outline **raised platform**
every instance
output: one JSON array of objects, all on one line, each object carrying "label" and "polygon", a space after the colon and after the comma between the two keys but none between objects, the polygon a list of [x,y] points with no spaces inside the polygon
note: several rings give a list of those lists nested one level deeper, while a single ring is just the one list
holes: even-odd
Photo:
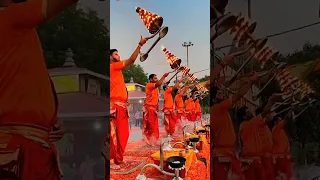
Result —
[{"label": "raised platform", "polygon": [[[151,157],[152,154],[159,150],[159,146],[155,146],[153,147],[146,144],[143,140],[138,140],[140,141],[136,141],[128,143],[125,154],[125,161],[128,161],[118,169],[110,169],[110,180],[117,180],[119,179],[124,180],[134,180],[137,176],[144,165],[148,163],[153,163],[153,159]],[[210,153],[209,144],[204,144],[202,150],[197,154],[197,158],[205,158],[207,167],[203,161],[204,160],[195,159],[192,164],[185,177],[184,176],[184,180],[203,180],[210,179]],[[172,178],[162,174],[157,170],[153,168],[148,168],[143,172],[149,179],[160,180],[171,180]],[[174,139],[173,143],[174,142],[180,141],[182,137],[182,133],[176,133],[172,138]],[[165,133],[161,131],[161,138],[166,137]]]}]

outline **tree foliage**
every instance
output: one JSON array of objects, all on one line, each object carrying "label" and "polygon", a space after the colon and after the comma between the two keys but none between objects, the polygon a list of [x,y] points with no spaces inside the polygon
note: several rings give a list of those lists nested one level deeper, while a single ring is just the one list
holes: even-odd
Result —
[{"label": "tree foliage", "polygon": [[68,48],[72,49],[75,55],[74,57],[76,64],[80,67],[86,68],[95,72],[107,75],[109,74],[109,69],[108,52],[110,45],[110,38],[104,20],[98,18],[97,13],[89,9],[85,11],[75,6],[73,6],[58,15],[50,21],[38,27],[38,32],[41,40],[48,69],[62,66],[66,57],[65,53]]},{"label": "tree foliage", "polygon": [[135,83],[140,83],[138,84],[146,85],[148,81],[147,73],[145,73],[142,67],[138,64],[134,64],[123,70],[123,72],[124,78],[126,83],[129,83],[132,77]]}]

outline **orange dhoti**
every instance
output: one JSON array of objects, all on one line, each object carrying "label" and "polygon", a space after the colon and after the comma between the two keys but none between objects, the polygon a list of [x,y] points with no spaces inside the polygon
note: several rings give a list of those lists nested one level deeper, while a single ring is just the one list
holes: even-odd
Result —
[{"label": "orange dhoti", "polygon": [[265,172],[264,167],[260,159],[258,160],[252,160],[251,162],[247,161],[242,162],[243,170],[244,179],[247,180],[267,180]]},{"label": "orange dhoti", "polygon": [[5,130],[5,128],[0,126],[0,179],[8,179],[31,180],[61,180],[61,171],[59,165],[59,160],[57,154],[57,150],[54,145],[49,142],[48,133],[42,130],[39,130],[35,133],[30,133],[30,127],[29,130],[24,130],[25,134],[29,134],[28,136],[24,136],[16,130]]},{"label": "orange dhoti", "polygon": [[197,115],[195,111],[188,111],[187,113],[186,111],[188,121],[192,121],[193,122],[197,120]]},{"label": "orange dhoti", "polygon": [[265,171],[266,179],[267,180],[274,180],[275,178],[275,173],[274,164],[273,157],[270,155],[266,155],[262,156],[262,164]]},{"label": "orange dhoti", "polygon": [[171,135],[175,132],[176,122],[177,124],[177,119],[176,115],[173,110],[164,110],[164,123],[166,132]]},{"label": "orange dhoti", "polygon": [[156,142],[159,138],[159,125],[158,118],[157,109],[158,108],[154,107],[145,106],[143,112],[143,135],[148,144],[153,145],[155,145]]},{"label": "orange dhoti", "polygon": [[129,135],[129,130],[128,113],[127,108],[115,104],[111,107],[116,110],[115,114],[115,118],[112,118],[110,122],[110,157],[111,161],[113,159],[115,164],[119,164],[123,162],[123,156],[128,141]]},{"label": "orange dhoti", "polygon": [[177,129],[182,129],[183,125],[183,121],[181,121],[187,117],[184,116],[186,116],[184,111],[180,110],[177,110],[176,113],[176,123]]},{"label": "orange dhoti", "polygon": [[243,178],[241,168],[241,164],[240,160],[235,157],[230,156],[228,157],[224,157],[220,156],[222,157],[214,157],[213,164],[213,172],[211,176],[215,180],[229,180],[231,177],[228,176],[232,174],[238,177],[236,178],[239,180],[243,180]]},{"label": "orange dhoti", "polygon": [[276,159],[276,163],[275,167],[276,171],[276,177],[282,177],[284,176],[289,180],[293,178],[293,163],[289,157],[281,156],[283,157],[277,157]]}]

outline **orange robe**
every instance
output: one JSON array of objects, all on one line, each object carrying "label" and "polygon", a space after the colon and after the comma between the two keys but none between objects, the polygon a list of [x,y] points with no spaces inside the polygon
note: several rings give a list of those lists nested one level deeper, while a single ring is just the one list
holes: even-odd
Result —
[{"label": "orange robe", "polygon": [[146,98],[144,106],[143,115],[143,134],[144,138],[148,144],[153,145],[159,140],[159,131],[158,116],[157,111],[158,113],[159,92],[159,90],[155,85],[155,83],[148,83],[146,86]]},{"label": "orange robe", "polygon": [[123,156],[128,141],[129,135],[129,125],[128,118],[129,120],[128,111],[126,106],[127,98],[128,100],[127,92],[122,72],[125,66],[123,61],[110,64],[110,108],[115,111],[115,118],[112,118],[110,122],[110,159],[113,159],[116,164],[119,164],[123,162]]},{"label": "orange robe", "polygon": [[195,102],[195,107],[196,115],[197,119],[201,120],[202,118],[202,114],[201,109],[200,100],[197,99]]},{"label": "orange robe", "polygon": [[266,180],[266,176],[263,165],[262,164],[261,158],[263,153],[263,148],[264,146],[262,141],[261,140],[260,129],[265,126],[265,122],[262,118],[261,116],[257,116],[252,119],[248,121],[243,122],[240,126],[240,135],[242,143],[242,148],[241,157],[247,161],[245,162],[249,162],[244,169],[243,173],[246,180]]},{"label": "orange robe", "polygon": [[177,118],[177,122],[180,126],[181,124],[181,119],[184,118],[185,118],[185,113],[184,109],[185,107],[183,99],[183,93],[178,93],[180,94],[176,94],[175,99],[175,107]]},{"label": "orange robe", "polygon": [[212,161],[213,166],[212,171],[212,177],[217,180],[228,180],[229,169],[232,169],[233,173],[238,175],[239,180],[243,179],[241,167],[241,163],[238,157],[236,152],[237,144],[237,138],[234,130],[234,126],[231,118],[229,114],[229,109],[231,109],[233,105],[231,99],[227,99],[222,102],[217,104],[214,104],[211,109],[210,120],[211,127],[214,141],[214,143],[211,143],[212,147],[211,148],[211,155],[213,162]]},{"label": "orange robe", "polygon": [[273,154],[276,160],[276,163],[275,168],[277,171],[276,176],[278,176],[280,172],[284,174],[285,174],[287,179],[291,179],[293,176],[293,162],[291,161],[290,154],[290,145],[288,137],[285,132],[284,129],[284,121],[279,122],[281,123],[276,124],[274,128],[272,130],[274,146],[273,147]]},{"label": "orange robe", "polygon": [[[60,179],[59,169],[55,159],[57,151],[54,145],[49,142],[49,133],[57,122],[56,112],[57,108],[57,103],[55,93],[51,85],[44,58],[40,41],[36,29],[45,19],[45,13],[42,2],[37,0],[30,0],[24,3],[10,5],[9,7],[0,9],[0,79],[0,129],[5,130],[0,133],[0,144],[3,146],[0,149],[0,160],[1,168],[5,168],[13,171],[17,178],[23,180],[40,180],[45,179],[52,180],[56,180]],[[11,153],[10,159],[5,159],[3,156],[9,157]]]},{"label": "orange robe", "polygon": [[173,89],[171,88],[167,88],[164,93],[164,110],[163,108],[164,116],[164,123],[166,132],[171,135],[175,132],[176,118],[175,111],[174,113],[173,106],[173,99],[172,94],[171,94]]},{"label": "orange robe", "polygon": [[185,106],[187,107],[185,107],[187,118],[190,121],[196,121],[195,105],[195,104],[192,98],[189,98],[189,99],[185,101]]},{"label": "orange robe", "polygon": [[260,129],[259,131],[260,135],[260,139],[262,143],[263,147],[262,162],[263,167],[264,167],[266,178],[268,180],[274,180],[275,178],[275,171],[274,166],[272,153],[273,143],[273,138],[272,133],[268,126],[265,123]]}]

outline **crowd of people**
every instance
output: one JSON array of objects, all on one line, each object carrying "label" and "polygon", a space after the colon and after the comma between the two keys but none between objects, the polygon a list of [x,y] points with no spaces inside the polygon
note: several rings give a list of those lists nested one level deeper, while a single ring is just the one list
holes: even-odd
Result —
[{"label": "crowd of people", "polygon": [[[251,73],[250,78],[241,82],[235,94],[230,97],[226,96],[225,89],[221,88],[217,83],[212,84],[210,89],[211,99],[211,121],[213,140],[211,146],[212,165],[213,164],[211,173],[214,179],[225,180],[232,179],[231,176],[239,179],[254,180],[274,180],[279,178],[289,180],[293,178],[293,164],[290,155],[290,146],[288,137],[283,127],[291,117],[284,114],[276,114],[271,111],[271,107],[277,102],[281,101],[281,96],[274,94],[270,97],[267,104],[254,110],[250,109],[245,105],[237,109],[237,117],[240,122],[240,128],[238,134],[236,134],[233,122],[229,112],[240,99],[242,99],[252,86],[260,81],[260,76],[256,73]],[[216,64],[211,75],[211,79],[216,79],[221,70],[225,67],[232,64],[235,58],[227,54],[220,63]],[[238,143],[238,138],[241,141]]]},{"label": "crowd of people", "polygon": [[[189,121],[194,122],[202,118],[201,108],[200,103],[201,97],[196,94],[187,93],[188,87],[181,88],[180,84],[183,79],[181,79],[173,86],[169,86],[169,82],[164,82],[169,73],[165,73],[159,80],[156,74],[149,74],[149,81],[146,86],[146,96],[142,111],[143,115],[142,120],[142,132],[144,141],[151,146],[159,145],[159,137],[160,139],[158,113],[160,112],[164,112],[164,124],[167,135],[170,136],[174,134],[177,127],[182,129],[182,122],[185,118]],[[142,37],[141,38],[139,44],[129,59],[125,60],[121,60],[117,49],[110,49],[110,110],[112,114],[112,118],[110,122],[110,160],[111,168],[116,167],[124,162],[123,156],[128,141],[129,135],[128,118],[129,120],[127,105],[128,95],[123,76],[122,70],[135,62],[142,46],[148,41]],[[164,92],[164,104],[163,109],[159,109],[159,89],[162,85]]]}]

